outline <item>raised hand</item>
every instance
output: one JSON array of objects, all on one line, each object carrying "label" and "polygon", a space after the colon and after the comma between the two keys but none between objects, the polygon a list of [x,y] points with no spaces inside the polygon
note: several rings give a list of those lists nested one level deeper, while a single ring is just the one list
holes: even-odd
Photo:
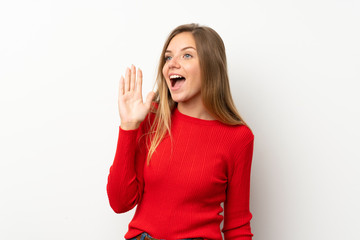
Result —
[{"label": "raised hand", "polygon": [[152,100],[155,94],[154,92],[148,93],[145,103],[143,102],[142,91],[142,72],[139,68],[136,75],[136,69],[134,65],[132,65],[131,68],[126,68],[125,79],[122,75],[119,84],[119,92],[118,103],[119,113],[121,121],[121,128],[125,130],[129,130],[138,128],[140,124],[145,118],[148,113],[149,113]]}]

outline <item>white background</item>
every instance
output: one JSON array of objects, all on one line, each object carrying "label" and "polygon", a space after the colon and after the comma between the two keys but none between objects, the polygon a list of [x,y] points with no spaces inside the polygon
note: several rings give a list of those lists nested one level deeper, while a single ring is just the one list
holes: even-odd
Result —
[{"label": "white background", "polygon": [[45,1],[12,1],[0,2],[0,98],[1,102],[0,147],[0,239],[85,239],[89,240],[108,239],[122,239],[135,210],[119,215],[111,211],[106,194],[107,175],[115,153],[119,122],[117,106],[118,81],[128,65],[134,64],[141,67],[144,73],[144,95],[152,89],[162,46],[168,33],[179,24],[195,22],[212,27],[222,36],[226,46],[233,97],[241,114],[253,130],[255,142],[251,184],[251,210],[253,214],[252,227],[255,240],[359,239],[360,167],[359,143],[360,131],[359,91],[360,71],[360,3],[354,0],[311,0],[199,1],[91,1],[87,0]]}]

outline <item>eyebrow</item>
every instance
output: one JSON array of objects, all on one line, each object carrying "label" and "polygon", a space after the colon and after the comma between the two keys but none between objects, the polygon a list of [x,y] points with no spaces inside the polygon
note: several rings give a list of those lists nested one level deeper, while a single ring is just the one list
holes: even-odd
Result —
[{"label": "eyebrow", "polygon": [[[197,50],[193,47],[190,46],[186,47],[180,50],[183,51],[187,49],[191,49],[190,48],[195,50],[195,51]],[[172,52],[170,50],[166,50],[165,52]]]}]

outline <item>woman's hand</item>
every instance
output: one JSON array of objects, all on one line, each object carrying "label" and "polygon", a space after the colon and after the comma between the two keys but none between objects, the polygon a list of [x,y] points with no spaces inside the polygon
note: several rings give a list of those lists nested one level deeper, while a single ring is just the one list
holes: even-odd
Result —
[{"label": "woman's hand", "polygon": [[121,128],[125,130],[130,130],[138,128],[140,124],[145,118],[148,113],[149,113],[152,100],[155,94],[154,92],[151,92],[147,95],[145,103],[143,102],[142,91],[142,72],[139,68],[136,75],[136,69],[134,65],[132,65],[131,68],[126,68],[125,79],[122,75],[119,84],[119,92],[118,103],[119,113],[121,121]]}]

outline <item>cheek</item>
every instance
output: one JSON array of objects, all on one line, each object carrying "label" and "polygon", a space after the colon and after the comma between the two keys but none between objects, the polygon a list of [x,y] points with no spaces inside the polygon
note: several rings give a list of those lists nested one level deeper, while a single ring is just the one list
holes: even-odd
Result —
[{"label": "cheek", "polygon": [[191,72],[191,74],[198,77],[199,76],[201,71],[200,70],[200,66],[198,62],[192,62],[188,64],[187,67],[188,72]]},{"label": "cheek", "polygon": [[201,87],[202,83],[201,85],[202,79],[201,80],[202,76],[201,78],[201,72],[199,68],[198,68],[194,70],[194,74],[196,75],[196,84],[198,88],[202,88]]},{"label": "cheek", "polygon": [[201,82],[201,72],[199,66],[190,66],[192,67],[188,70],[190,71],[192,76],[196,79],[196,82]]},{"label": "cheek", "polygon": [[168,67],[166,67],[166,63],[163,67],[162,71],[163,77],[164,77],[166,86],[169,88],[169,83],[170,85],[168,78],[166,77],[168,72]]}]

